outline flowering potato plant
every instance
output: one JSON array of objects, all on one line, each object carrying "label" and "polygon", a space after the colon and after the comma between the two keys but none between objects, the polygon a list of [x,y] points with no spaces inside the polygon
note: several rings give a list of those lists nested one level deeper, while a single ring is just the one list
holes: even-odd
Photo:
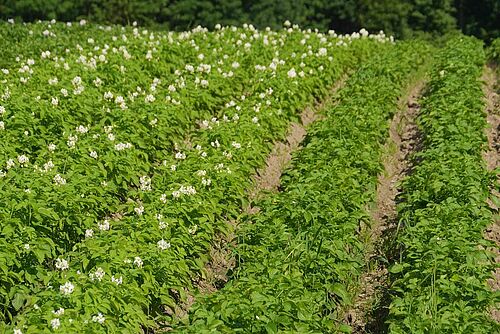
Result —
[{"label": "flowering potato plant", "polygon": [[344,36],[307,31],[292,27],[278,31],[258,31],[251,26],[223,27],[212,33],[200,27],[184,33],[149,31],[135,27],[105,27],[89,25],[83,22],[70,24],[44,22],[24,25],[0,23],[9,50],[0,73],[0,194],[4,200],[0,208],[1,231],[4,238],[0,240],[0,300],[3,306],[0,316],[0,330],[14,333],[71,332],[135,333],[154,326],[156,319],[171,320],[163,311],[185,301],[187,291],[193,290],[193,280],[201,274],[214,234],[227,231],[227,219],[238,219],[254,170],[263,164],[272,142],[283,138],[290,121],[297,120],[300,110],[324,94],[342,74],[352,69],[369,56],[393,47],[391,40],[382,34],[370,35],[365,31]]}]

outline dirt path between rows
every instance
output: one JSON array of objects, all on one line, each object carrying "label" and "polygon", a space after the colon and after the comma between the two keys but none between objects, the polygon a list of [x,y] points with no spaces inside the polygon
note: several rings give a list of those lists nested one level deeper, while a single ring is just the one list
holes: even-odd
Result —
[{"label": "dirt path between rows", "polygon": [[[498,94],[495,90],[495,83],[497,83],[494,70],[490,67],[486,67],[484,71],[482,79],[485,84],[483,89],[485,94],[486,104],[485,111],[488,125],[486,132],[488,143],[488,150],[483,153],[483,158],[486,163],[488,170],[492,171],[500,166],[500,99]],[[494,211],[494,222],[485,230],[485,238],[496,243],[497,247],[492,249],[496,256],[495,260],[497,264],[500,263],[500,226],[499,209],[493,200],[488,200],[489,207]],[[500,267],[493,274],[493,278],[488,281],[491,288],[496,291],[500,290]],[[500,194],[497,190],[500,184],[500,180],[497,176],[496,185],[491,187],[491,197],[497,199],[496,203],[500,202]],[[490,311],[491,316],[495,321],[500,322],[500,310],[498,307]]]},{"label": "dirt path between rows", "polygon": [[[323,117],[321,113],[326,107],[335,106],[334,96],[344,85],[347,79],[347,75],[343,75],[335,84],[324,98],[311,106],[305,107],[300,116],[300,122],[294,122],[290,124],[284,141],[276,142],[266,160],[264,167],[258,170],[252,177],[254,185],[248,192],[248,198],[250,205],[240,209],[247,214],[256,214],[261,210],[257,207],[252,206],[252,202],[261,198],[268,192],[277,192],[280,186],[281,176],[285,169],[290,166],[293,154],[301,148],[301,144],[307,134],[307,127]],[[235,221],[228,221],[230,233],[226,235],[218,234],[215,238],[209,253],[209,261],[203,269],[203,277],[199,277],[194,283],[195,287],[203,294],[214,293],[225,285],[229,279],[228,274],[237,265],[232,251],[236,245],[236,232],[239,223]],[[178,318],[184,318],[195,301],[194,295],[186,290],[187,300],[173,309],[166,307],[165,312]],[[168,325],[163,331],[169,331]]]},{"label": "dirt path between rows", "polygon": [[353,328],[353,333],[380,333],[384,331],[384,321],[388,312],[387,306],[388,272],[386,265],[389,256],[387,246],[390,242],[391,236],[397,227],[397,200],[400,193],[399,182],[411,172],[412,167],[410,158],[412,153],[418,151],[421,145],[421,135],[415,122],[420,110],[418,100],[424,87],[424,81],[422,78],[409,88],[406,95],[400,99],[400,105],[390,124],[389,137],[384,147],[383,163],[384,172],[379,175],[374,208],[369,210],[372,222],[372,226],[361,226],[360,238],[365,241],[367,270],[360,278],[359,290],[352,307],[345,312],[344,320]]}]

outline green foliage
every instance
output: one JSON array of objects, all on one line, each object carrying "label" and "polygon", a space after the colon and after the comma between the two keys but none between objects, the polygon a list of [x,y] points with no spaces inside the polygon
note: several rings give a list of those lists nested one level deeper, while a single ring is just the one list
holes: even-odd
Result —
[{"label": "green foliage", "polygon": [[482,232],[493,221],[491,212],[486,203],[490,184],[495,177],[486,171],[481,153],[485,146],[485,133],[486,121],[483,111],[484,106],[481,77],[485,59],[481,41],[472,38],[461,36],[449,41],[447,45],[437,56],[418,122],[423,134],[424,151],[415,154],[416,165],[412,173],[403,183],[403,202],[398,206],[400,231],[397,238],[401,246],[401,260],[392,267],[394,283],[392,290],[394,297],[391,304],[389,321],[391,333],[497,333],[500,327],[488,317],[487,310],[499,301],[499,293],[491,291],[487,284],[494,266],[491,253],[484,250],[491,244],[483,238]]},{"label": "green foliage", "polygon": [[207,252],[216,233],[228,233],[227,220],[238,219],[254,169],[263,164],[272,142],[283,138],[288,125],[305,106],[324,93],[345,72],[358,66],[361,59],[393,45],[382,35],[342,38],[295,29],[264,32],[252,28],[223,28],[213,33],[200,29],[181,33],[148,31],[142,28],[42,22],[24,25],[1,22],[0,32],[7,37],[5,47],[8,57],[2,59],[0,101],[0,195],[4,199],[0,208],[1,237],[0,242],[0,332],[11,332],[17,328],[26,333],[47,333],[56,328],[63,333],[83,332],[136,333],[143,328],[153,328],[156,322],[172,322],[172,311],[186,302],[207,261]]},{"label": "green foliage", "polygon": [[397,107],[397,100],[412,74],[426,58],[430,49],[427,45],[415,43],[409,44],[401,43],[373,56],[349,79],[345,88],[340,91],[336,106],[328,105],[324,113],[325,119],[313,125],[305,140],[305,145],[294,158],[293,167],[283,178],[281,193],[270,196],[258,205],[261,209],[260,214],[248,216],[238,235],[238,245],[234,251],[240,263],[231,282],[215,294],[200,299],[189,316],[189,324],[178,332],[266,333],[290,332],[311,333],[325,333],[350,330],[349,326],[342,325],[342,308],[351,303],[355,284],[364,266],[363,243],[358,239],[356,231],[360,224],[369,220],[366,207],[374,198],[377,176],[381,169],[380,159],[383,144],[387,135],[389,120]]},{"label": "green foliage", "polygon": [[408,21],[408,17],[413,7],[411,3],[407,1],[392,0],[376,1],[364,0],[360,2],[359,17],[360,25],[369,29],[383,30],[389,33],[396,33],[397,35],[406,37],[412,34],[410,26],[411,27]]},{"label": "green foliage", "polygon": [[456,28],[456,20],[454,16],[455,13],[454,0],[412,0],[412,7],[409,13],[408,24],[414,29],[418,31],[430,31],[435,32],[438,34],[443,34]]},{"label": "green foliage", "polygon": [[500,38],[496,38],[498,39],[495,39],[487,50],[487,55],[489,60],[493,62],[498,66],[500,65]]}]

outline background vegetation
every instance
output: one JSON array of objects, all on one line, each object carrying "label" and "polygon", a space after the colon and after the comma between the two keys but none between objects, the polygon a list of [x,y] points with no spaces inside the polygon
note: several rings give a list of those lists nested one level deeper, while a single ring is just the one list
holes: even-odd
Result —
[{"label": "background vegetation", "polygon": [[225,25],[237,25],[250,22],[259,28],[271,27],[276,29],[282,26],[283,21],[288,20],[301,26],[323,30],[334,29],[339,32],[351,32],[362,27],[373,30],[383,30],[400,38],[409,37],[423,33],[444,34],[460,29],[466,34],[471,34],[488,41],[500,36],[500,0],[376,0],[248,0],[57,0],[0,0],[0,19],[15,18],[30,21],[41,19],[54,19],[62,21],[72,21],[80,19],[86,19],[96,22],[120,24],[129,24],[135,21],[143,25],[160,25],[173,30],[184,30],[200,25],[212,28],[218,23]]}]

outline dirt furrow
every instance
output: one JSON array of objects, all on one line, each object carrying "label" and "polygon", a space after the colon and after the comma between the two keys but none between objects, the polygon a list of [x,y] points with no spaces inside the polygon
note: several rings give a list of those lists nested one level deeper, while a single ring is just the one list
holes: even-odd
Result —
[{"label": "dirt furrow", "polygon": [[391,256],[391,237],[397,229],[397,213],[396,208],[398,197],[400,193],[399,182],[411,172],[412,166],[410,158],[411,154],[419,150],[421,145],[421,135],[415,122],[420,110],[418,99],[424,87],[424,81],[420,80],[409,88],[406,95],[400,99],[400,105],[390,124],[389,137],[384,148],[383,164],[384,170],[378,177],[375,205],[369,211],[371,218],[371,225],[361,226],[360,237],[365,242],[367,271],[360,277],[359,290],[351,308],[345,312],[344,320],[353,328],[353,333],[381,333],[384,329],[384,320],[388,311],[387,307],[388,271],[386,264]]},{"label": "dirt furrow", "polygon": [[[483,153],[483,157],[489,171],[493,171],[500,166],[500,158],[499,154],[500,148],[500,101],[498,93],[495,90],[495,85],[497,82],[494,69],[490,67],[486,67],[483,74],[484,87],[484,91],[486,102],[486,106],[485,111],[488,125],[486,132],[488,143],[488,150]],[[500,195],[497,190],[500,182],[497,174],[496,184],[491,187],[491,198],[488,203],[490,207],[494,212],[494,222],[485,230],[485,238],[496,243],[496,248],[492,249],[496,256],[495,260],[497,264],[500,263],[500,227],[499,208],[496,203],[500,203]],[[497,268],[492,277],[488,283],[494,291],[500,290],[500,268]],[[494,320],[500,323],[500,309],[496,308],[491,310],[491,315]]]}]

